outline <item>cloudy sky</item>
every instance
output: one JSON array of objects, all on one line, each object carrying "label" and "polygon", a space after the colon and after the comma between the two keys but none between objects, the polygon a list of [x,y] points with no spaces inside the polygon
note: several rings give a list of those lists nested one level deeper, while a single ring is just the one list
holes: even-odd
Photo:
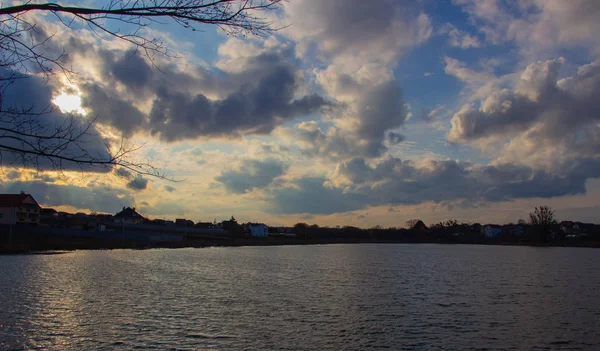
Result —
[{"label": "cloudy sky", "polygon": [[39,104],[54,102],[58,107],[48,119],[74,114],[83,121],[95,116],[97,137],[90,141],[90,147],[124,136],[130,144],[145,145],[131,157],[151,163],[177,182],[118,171],[99,173],[66,170],[60,174],[2,165],[2,192],[29,191],[42,205],[74,211],[115,213],[125,206],[135,206],[141,214],[154,218],[186,218],[205,221],[222,220],[234,215],[239,220],[291,225],[300,221],[323,225],[402,226],[407,219],[420,218],[427,223],[453,218],[468,222],[515,222],[539,205],[551,205],[560,219],[600,222],[600,30],[600,0],[460,0],[436,1],[288,0],[279,11],[268,13],[284,29],[265,37],[230,37],[209,26],[195,33],[170,24],[156,25],[145,31],[148,36],[161,38],[177,58],[157,57],[153,63],[122,41],[100,39],[84,28],[66,29],[53,18],[39,15],[36,19],[43,33],[57,33],[48,45],[65,51],[76,74],[69,81],[59,76],[47,81],[33,77],[26,85],[14,87],[13,100],[34,99]]}]

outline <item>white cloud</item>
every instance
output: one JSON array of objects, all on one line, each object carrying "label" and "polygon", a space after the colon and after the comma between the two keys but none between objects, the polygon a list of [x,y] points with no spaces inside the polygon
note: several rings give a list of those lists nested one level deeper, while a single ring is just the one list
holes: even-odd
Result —
[{"label": "white cloud", "polygon": [[549,55],[557,55],[559,48],[584,47],[594,54],[600,54],[600,38],[596,33],[600,31],[600,2],[593,0],[575,0],[571,1],[555,0],[521,0],[517,2],[506,2],[498,0],[454,0],[455,4],[461,7],[485,36],[488,43],[499,44],[507,42],[515,42],[520,47],[522,54],[531,59],[545,58]]},{"label": "white cloud", "polygon": [[600,103],[597,98],[600,94],[600,60],[581,66],[576,74],[559,80],[559,70],[565,59],[560,58],[553,60],[536,62],[529,65],[520,73],[520,78],[513,87],[493,90],[485,99],[481,99],[479,108],[468,104],[456,112],[452,118],[452,127],[447,138],[453,142],[482,141],[486,142],[494,141],[503,143],[496,153],[500,162],[510,162],[530,165],[556,171],[575,159],[594,160],[600,157]]},{"label": "white cloud", "polygon": [[459,47],[464,49],[471,48],[477,48],[482,47],[482,43],[480,42],[479,38],[465,31],[459,29],[455,26],[447,22],[441,29],[441,33],[448,35],[448,42],[451,46],[455,47]]}]

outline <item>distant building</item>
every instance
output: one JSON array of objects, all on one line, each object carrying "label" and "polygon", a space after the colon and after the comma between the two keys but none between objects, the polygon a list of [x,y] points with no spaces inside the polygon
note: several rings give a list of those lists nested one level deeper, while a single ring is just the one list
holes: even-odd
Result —
[{"label": "distant building", "polygon": [[190,220],[184,219],[176,219],[175,222],[176,226],[181,227],[187,227],[191,228],[194,227],[194,222]]},{"label": "distant building", "polygon": [[93,215],[97,220],[99,224],[102,224],[111,223],[114,221],[113,216],[114,215],[108,214],[97,214]]},{"label": "distant building", "polygon": [[160,225],[165,226],[166,224],[166,220],[160,219],[154,219],[150,221],[150,224],[155,225]]},{"label": "distant building", "polygon": [[575,234],[579,234],[580,230],[579,223],[577,223],[570,221],[564,221],[559,224],[559,225],[562,232],[567,235]]},{"label": "distant building", "polygon": [[215,229],[219,228],[217,224],[210,222],[197,222],[194,226],[194,228],[203,229]]},{"label": "distant building", "polygon": [[41,208],[40,211],[40,223],[47,225],[55,225],[58,220],[58,213],[55,209],[51,208]]},{"label": "distant building", "polygon": [[425,232],[429,229],[428,228],[421,220],[418,220],[410,229],[410,230],[418,232]]},{"label": "distant building", "polygon": [[504,225],[502,228],[502,233],[510,237],[517,238],[523,237],[525,233],[525,228],[523,225],[517,224],[507,224],[509,225]]},{"label": "distant building", "polygon": [[40,220],[40,207],[33,197],[29,194],[22,193],[20,194],[0,194],[0,224],[39,224]]},{"label": "distant building", "polygon": [[502,231],[502,226],[494,224],[488,224],[482,227],[482,233],[484,237],[490,239],[499,237]]},{"label": "distant building", "polygon": [[291,227],[277,227],[273,228],[275,229],[277,233],[291,233],[293,228]]},{"label": "distant building", "polygon": [[114,215],[113,218],[115,223],[132,224],[141,224],[144,222],[145,218],[141,215],[135,211],[135,208],[127,207],[123,207],[122,211]]},{"label": "distant building", "polygon": [[268,237],[269,233],[269,227],[264,224],[248,224],[248,229],[250,236],[255,237]]}]

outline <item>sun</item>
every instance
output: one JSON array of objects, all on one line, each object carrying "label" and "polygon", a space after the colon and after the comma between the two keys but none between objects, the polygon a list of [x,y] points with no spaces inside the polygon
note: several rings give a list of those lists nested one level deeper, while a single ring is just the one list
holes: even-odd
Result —
[{"label": "sun", "polygon": [[77,94],[68,94],[64,92],[55,97],[52,101],[54,104],[58,106],[63,113],[75,113],[85,115],[86,111],[82,108],[81,103],[81,96]]}]

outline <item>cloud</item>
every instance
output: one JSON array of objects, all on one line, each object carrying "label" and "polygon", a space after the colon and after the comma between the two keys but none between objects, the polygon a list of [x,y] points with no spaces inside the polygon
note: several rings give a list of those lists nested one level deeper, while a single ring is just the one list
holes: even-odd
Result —
[{"label": "cloud", "polygon": [[437,121],[440,116],[446,109],[444,106],[440,105],[436,105],[434,108],[430,109],[424,109],[424,108],[418,113],[417,114],[415,119],[413,119],[417,122],[423,122],[431,124],[432,123],[437,122]]},{"label": "cloud", "polygon": [[291,128],[283,130],[283,134],[306,155],[318,156],[336,160],[358,156],[371,157],[377,157],[383,154],[387,149],[386,143],[396,144],[404,140],[404,136],[397,132],[391,130],[402,126],[406,118],[402,89],[393,80],[372,87],[363,92],[340,113],[338,124],[327,131],[320,130],[316,122],[302,122]]},{"label": "cloud", "polygon": [[393,73],[400,58],[414,47],[428,40],[432,33],[431,20],[417,3],[386,1],[375,5],[362,1],[336,1],[297,1],[285,4],[284,23],[294,23],[283,34],[295,41],[297,54],[306,62],[318,62],[312,70],[316,84],[323,89],[328,98],[336,102],[335,108],[327,110],[325,116],[330,123],[315,126],[301,123],[280,133],[292,137],[290,146],[297,146],[303,154],[335,160],[351,158],[356,156],[379,157],[387,151],[388,145],[402,142],[404,138],[397,129],[403,125],[407,115],[404,106],[403,92]]},{"label": "cloud", "polygon": [[298,42],[303,52],[310,52],[311,48],[315,46],[319,53],[335,62],[350,66],[363,62],[375,62],[387,66],[412,47],[429,39],[432,29],[430,18],[419,9],[416,5],[391,1],[381,2],[375,6],[371,3],[359,0],[333,0],[331,1],[295,1],[284,4],[285,14],[284,23],[294,24],[283,32]]},{"label": "cloud", "polygon": [[164,189],[168,192],[170,192],[170,193],[175,191],[177,189],[171,186],[166,185],[165,187],[164,185]]},{"label": "cloud", "polygon": [[165,218],[167,216],[182,216],[186,214],[186,207],[181,201],[177,201],[167,200],[162,199],[155,204],[139,204],[142,205],[137,208],[138,212],[145,216],[153,216],[161,218]]},{"label": "cloud", "polygon": [[293,213],[330,214],[364,209],[373,206],[413,205],[432,202],[449,206],[465,206],[526,198],[547,198],[567,195],[584,194],[587,179],[600,176],[600,160],[574,160],[560,173],[553,173],[521,165],[509,164],[476,165],[450,160],[437,160],[405,161],[392,157],[388,157],[378,163],[370,164],[363,158],[357,158],[339,163],[331,178],[306,176],[298,178],[287,184],[270,188],[267,193],[270,197],[268,210],[274,213],[295,214]]},{"label": "cloud", "polygon": [[459,29],[455,26],[449,23],[447,23],[441,28],[441,32],[448,35],[448,42],[451,46],[458,47],[465,49],[470,48],[478,48],[482,46],[482,44],[477,37],[465,31]]},{"label": "cloud", "polygon": [[106,84],[101,81],[92,81],[81,85],[83,107],[98,117],[98,121],[112,126],[129,136],[138,131],[148,131],[162,141],[173,142],[178,140],[217,137],[236,137],[249,134],[268,134],[277,126],[287,121],[316,112],[331,104],[319,95],[298,95],[301,84],[298,78],[298,69],[289,62],[293,51],[286,48],[257,50],[253,55],[235,60],[236,69],[232,71],[194,67],[188,72],[183,72],[177,67],[172,65],[158,70],[154,69],[134,51],[110,51],[83,47],[91,54],[96,54],[102,61],[102,79],[118,84]]},{"label": "cloud", "polygon": [[595,0],[577,0],[573,1],[551,0],[543,0],[523,1],[516,3],[500,1],[454,0],[454,4],[460,6],[470,17],[471,22],[484,34],[487,42],[494,44],[500,44],[508,42],[515,42],[526,56],[536,58],[545,53],[557,54],[561,47],[576,47],[585,48],[595,54],[600,53],[600,38],[594,34],[600,30],[600,3]]},{"label": "cloud", "polygon": [[260,189],[266,187],[273,182],[274,179],[285,174],[289,166],[278,160],[274,159],[268,159],[263,161],[259,160],[244,160],[237,169],[222,171],[220,175],[215,178],[216,181],[223,184],[228,192],[238,194],[243,194],[251,191],[255,189]]},{"label": "cloud", "polygon": [[63,185],[34,181],[27,182],[22,181],[2,183],[2,192],[7,193],[17,193],[24,191],[33,195],[37,202],[44,206],[69,206],[81,209],[86,209],[92,211],[115,213],[123,207],[132,205],[136,202],[130,195],[120,190],[108,187],[92,186],[94,187],[82,187],[71,185]]},{"label": "cloud", "polygon": [[6,177],[10,180],[19,179],[22,173],[17,170],[13,169],[6,173]]},{"label": "cloud", "polygon": [[559,69],[564,60],[558,59],[530,64],[522,73],[517,85],[512,89],[503,89],[492,92],[481,104],[479,108],[466,105],[452,117],[452,127],[448,136],[449,141],[462,142],[487,138],[496,138],[521,136],[528,140],[522,140],[523,146],[532,147],[540,146],[540,142],[551,141],[557,146],[561,145],[573,151],[577,150],[582,151],[587,148],[590,157],[598,155],[593,149],[597,143],[596,135],[600,118],[600,103],[596,97],[600,94],[600,61],[581,66],[576,74],[559,80]]},{"label": "cloud", "polygon": [[444,59],[444,69],[446,74],[451,75],[466,83],[474,84],[473,83],[481,84],[490,80],[494,80],[496,77],[492,74],[488,72],[484,72],[476,71],[470,68],[464,63],[456,59],[446,56]]},{"label": "cloud", "polygon": [[355,210],[365,207],[367,204],[360,202],[360,197],[344,193],[342,189],[324,186],[326,178],[312,177],[302,177],[293,182],[290,186],[278,189],[272,192],[272,201],[269,202],[270,206],[267,210],[274,213],[287,214],[307,213],[308,214],[330,214]]},{"label": "cloud", "polygon": [[[49,169],[72,170],[78,170],[90,172],[107,172],[111,171],[111,166],[96,166],[89,164],[72,162],[67,158],[86,159],[93,159],[107,161],[112,158],[107,149],[108,140],[101,137],[94,124],[87,126],[91,121],[82,117],[62,113],[52,102],[55,88],[40,77],[33,75],[19,73],[3,69],[0,74],[3,78],[14,77],[13,81],[4,86],[2,94],[2,127],[12,131],[2,139],[2,145],[0,152],[3,164],[43,170]],[[37,155],[35,150],[51,153],[57,153],[65,159],[53,158]],[[25,154],[11,149],[26,150]],[[75,138],[82,133],[77,140],[68,141]]]},{"label": "cloud", "polygon": [[147,188],[148,180],[144,178],[140,175],[138,174],[130,181],[126,184],[127,188],[134,190],[139,191],[143,190]]}]

